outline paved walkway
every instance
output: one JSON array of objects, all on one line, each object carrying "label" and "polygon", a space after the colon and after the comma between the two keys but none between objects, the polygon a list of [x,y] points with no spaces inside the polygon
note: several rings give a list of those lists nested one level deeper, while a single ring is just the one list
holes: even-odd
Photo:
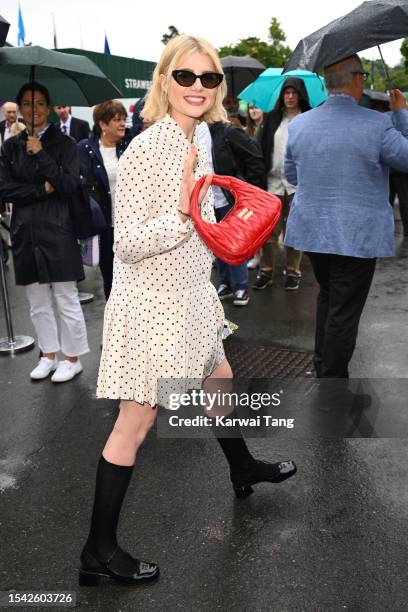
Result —
[{"label": "paved walkway", "polygon": [[[280,485],[258,485],[256,493],[244,501],[233,498],[225,462],[214,440],[157,439],[153,431],[144,446],[126,502],[120,528],[120,539],[131,552],[159,563],[163,573],[157,585],[135,589],[109,585],[100,589],[78,588],[76,578],[79,551],[88,528],[96,463],[117,411],[117,402],[94,399],[103,309],[102,291],[98,283],[89,279],[83,286],[95,290],[96,300],[84,307],[92,352],[83,359],[84,373],[71,382],[57,387],[48,380],[32,384],[27,375],[36,359],[36,351],[0,360],[0,538],[0,590],[75,590],[78,601],[77,610],[112,612],[212,612],[271,612],[402,611],[407,609],[407,475],[407,439],[367,439],[321,440],[313,437],[259,438],[248,441],[257,457],[273,459],[295,458],[300,468],[296,477]],[[398,393],[398,378],[407,379],[408,243],[397,236],[398,258],[380,262],[361,325],[360,339],[352,366],[353,376],[382,379],[387,393]],[[247,345],[280,346],[306,351],[312,350],[315,286],[307,262],[300,291],[284,292],[279,277],[274,287],[253,295],[247,309],[226,305],[227,316],[240,324],[239,332],[230,342]],[[9,273],[15,330],[19,333],[32,333],[23,289],[14,287]],[[389,412],[388,419],[400,418],[405,426],[405,398],[395,396],[395,410]],[[0,320],[0,337],[6,333]]]}]

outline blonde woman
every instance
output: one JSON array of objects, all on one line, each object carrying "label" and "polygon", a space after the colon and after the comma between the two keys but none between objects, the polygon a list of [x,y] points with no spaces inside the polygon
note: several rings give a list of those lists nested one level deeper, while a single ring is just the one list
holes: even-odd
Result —
[{"label": "blonde woman", "polygon": [[[123,499],[130,480],[138,450],[156,419],[157,389],[158,379],[174,378],[185,379],[232,378],[232,372],[224,354],[221,336],[223,309],[210,279],[212,255],[197,235],[189,216],[190,195],[197,179],[208,171],[208,159],[204,147],[199,147],[195,131],[199,119],[211,122],[226,119],[222,103],[226,90],[222,69],[216,51],[204,40],[184,35],[169,41],[154,72],[152,88],[142,113],[143,118],[155,123],[132,141],[120,160],[115,199],[115,258],[112,290],[105,311],[103,347],[97,389],[98,397],[120,399],[120,413],[105,446],[98,467],[94,505],[89,536],[81,556],[80,585],[96,585],[103,576],[131,584],[153,579],[160,575],[157,564],[141,562],[122,550],[117,544],[116,529]],[[294,464],[262,464],[252,458],[242,438],[219,441],[229,462],[234,486],[247,486],[251,479],[281,481],[296,471]],[[200,194],[203,215],[209,220],[215,221],[209,178]]]}]

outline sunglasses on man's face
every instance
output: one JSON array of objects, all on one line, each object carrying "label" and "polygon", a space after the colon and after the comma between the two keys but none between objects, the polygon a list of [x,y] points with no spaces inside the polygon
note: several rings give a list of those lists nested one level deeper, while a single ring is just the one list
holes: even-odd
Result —
[{"label": "sunglasses on man's face", "polygon": [[193,86],[197,78],[200,79],[202,86],[207,89],[213,89],[220,85],[225,75],[219,73],[213,72],[208,72],[198,75],[188,70],[175,70],[171,73],[173,77],[178,84],[183,87],[189,87]]}]

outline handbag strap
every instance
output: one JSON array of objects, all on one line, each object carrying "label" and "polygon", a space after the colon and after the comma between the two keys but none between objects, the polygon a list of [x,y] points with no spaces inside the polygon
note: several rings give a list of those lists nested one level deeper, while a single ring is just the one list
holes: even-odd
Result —
[{"label": "handbag strap", "polygon": [[[201,215],[201,209],[198,200],[199,193],[207,177],[207,174],[198,179],[192,192],[190,199],[190,212],[193,219],[197,218],[201,218],[204,222]],[[234,182],[237,180],[233,177],[213,174],[211,185],[219,187],[224,190],[232,191],[234,195]]]}]

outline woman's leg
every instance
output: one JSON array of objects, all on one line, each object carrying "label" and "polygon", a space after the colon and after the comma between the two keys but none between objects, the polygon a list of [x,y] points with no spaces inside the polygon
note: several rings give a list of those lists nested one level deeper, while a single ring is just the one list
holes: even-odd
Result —
[{"label": "woman's leg", "polygon": [[142,404],[132,401],[122,400],[120,406],[120,411],[113,429],[107,441],[98,465],[94,503],[90,531],[87,542],[81,555],[80,584],[96,584],[97,577],[102,575],[121,580],[132,582],[158,577],[159,569],[155,564],[144,563],[132,557],[118,546],[116,532],[122,505],[131,477],[137,452],[156,418],[156,410],[147,404]]},{"label": "woman's leg", "polygon": [[79,355],[89,352],[86,326],[82,309],[78,296],[78,291],[76,282],[71,281],[69,282],[58,282],[52,284],[52,290],[60,318],[61,334],[61,349],[69,361],[76,361]]},{"label": "woman's leg", "polygon": [[133,466],[135,462],[137,452],[156,419],[157,413],[156,407],[151,407],[148,403],[141,404],[134,401],[122,400],[120,404],[120,411],[112,431],[107,441],[102,454],[106,460],[112,463],[123,466]]},{"label": "woman's leg", "polygon": [[[225,428],[213,426],[212,429],[221,448],[228,462],[231,473],[237,470],[248,470],[255,461],[250,452],[243,437],[239,426],[228,428],[228,436],[225,437]],[[206,393],[220,393],[221,397],[223,393],[231,393],[233,374],[229,363],[226,358],[222,363],[217,366],[203,384],[203,388]],[[224,403],[220,406],[214,406],[212,413],[208,413],[209,416],[227,415],[232,417],[237,416],[234,409],[230,404],[226,405]]]},{"label": "woman's leg", "polygon": [[58,331],[53,309],[52,296],[50,285],[46,284],[33,283],[26,286],[26,292],[30,307],[30,316],[36,331],[40,352],[40,359],[38,365],[29,373],[32,380],[39,380],[47,378],[57,367],[56,353],[60,348],[58,336]]},{"label": "woman's leg", "polygon": [[55,353],[60,350],[57,325],[53,309],[51,286],[48,284],[33,283],[26,286],[26,292],[30,307],[30,316],[37,335],[39,347],[43,354],[51,359],[55,358]]},{"label": "woman's leg", "polygon": [[[275,463],[269,463],[256,460],[251,454],[242,435],[241,427],[237,424],[228,428],[229,437],[225,437],[225,428],[213,426],[212,428],[218,442],[230,466],[230,476],[236,496],[242,498],[246,497],[253,492],[252,485],[261,482],[272,482],[277,483],[285,480],[296,473],[297,469],[294,461],[286,461]],[[226,358],[211,374],[203,383],[203,388],[206,392],[215,393],[231,393],[233,376],[231,368]],[[228,412],[230,417],[236,418],[237,414],[232,406],[216,406],[217,414]]]}]

